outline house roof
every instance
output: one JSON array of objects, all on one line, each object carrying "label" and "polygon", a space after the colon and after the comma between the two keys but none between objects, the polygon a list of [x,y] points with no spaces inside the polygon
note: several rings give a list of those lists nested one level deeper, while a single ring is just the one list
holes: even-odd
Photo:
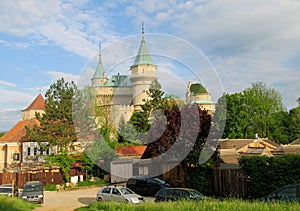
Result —
[{"label": "house roof", "polygon": [[290,145],[300,145],[300,138],[297,139],[290,143]]},{"label": "house roof", "polygon": [[21,111],[36,110],[44,110],[45,108],[45,101],[42,95],[40,93],[35,99],[26,109],[25,109]]},{"label": "house roof", "polygon": [[0,138],[0,142],[18,142],[20,141],[22,137],[26,135],[26,130],[25,126],[32,127],[34,126],[32,125],[38,125],[39,123],[39,121],[37,119],[33,118],[32,119],[22,120],[20,121],[15,125],[6,133]]},{"label": "house roof", "polygon": [[146,146],[119,146],[117,147],[116,148],[116,152],[121,155],[126,156],[142,156],[145,150],[146,150]]},{"label": "house roof", "polygon": [[266,145],[274,147],[279,147],[280,145],[272,141],[265,138],[261,138],[257,139],[222,139],[219,141],[219,145],[220,149],[229,149],[233,148],[237,150],[238,150],[250,144],[256,142],[254,141],[258,141],[261,143],[265,142],[263,143]]}]

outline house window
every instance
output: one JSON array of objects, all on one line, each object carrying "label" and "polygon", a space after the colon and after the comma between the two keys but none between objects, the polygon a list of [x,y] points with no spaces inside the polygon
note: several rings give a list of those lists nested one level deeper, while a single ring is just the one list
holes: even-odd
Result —
[{"label": "house window", "polygon": [[20,154],[18,153],[13,153],[13,161],[19,161],[20,159]]},{"label": "house window", "polygon": [[148,167],[146,166],[140,166],[139,169],[139,175],[148,175],[149,174]]},{"label": "house window", "polygon": [[27,149],[27,156],[30,156],[31,154],[31,148],[29,146]]},{"label": "house window", "polygon": [[146,99],[142,99],[142,102],[146,102]]},{"label": "house window", "polygon": [[34,155],[37,155],[37,147],[34,147]]},{"label": "house window", "polygon": [[43,155],[44,151],[43,147],[41,147],[40,150],[40,155]]},{"label": "house window", "polygon": [[50,153],[50,151],[48,147],[46,150],[46,155],[49,155]]}]

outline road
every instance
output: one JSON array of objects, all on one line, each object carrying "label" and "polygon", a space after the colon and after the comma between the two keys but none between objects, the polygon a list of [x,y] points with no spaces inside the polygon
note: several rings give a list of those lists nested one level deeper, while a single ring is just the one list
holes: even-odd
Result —
[{"label": "road", "polygon": [[[91,188],[88,188],[73,190],[55,192],[57,191],[45,191],[44,194],[44,204],[40,207],[39,207],[33,210],[36,211],[72,211],[77,208],[89,205],[96,202],[96,195],[98,191],[101,187],[95,187]],[[144,197],[146,202],[147,201],[154,201],[154,199],[150,197]]]}]

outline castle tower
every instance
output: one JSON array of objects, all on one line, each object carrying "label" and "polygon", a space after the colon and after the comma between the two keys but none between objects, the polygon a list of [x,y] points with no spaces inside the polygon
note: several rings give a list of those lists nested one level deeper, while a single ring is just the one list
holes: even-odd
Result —
[{"label": "castle tower", "polygon": [[107,79],[107,75],[105,71],[104,70],[102,63],[101,52],[101,42],[99,45],[99,59],[97,67],[92,78],[92,86],[98,85],[102,85],[106,83]]},{"label": "castle tower", "polygon": [[133,100],[134,110],[140,110],[140,105],[144,104],[147,100],[149,97],[147,94],[147,90],[149,90],[151,84],[155,79],[156,81],[156,71],[157,67],[153,62],[148,50],[144,37],[144,27],[142,24],[142,38],[138,52],[133,65],[130,67],[131,73],[131,77],[130,79],[132,83],[133,95]]}]

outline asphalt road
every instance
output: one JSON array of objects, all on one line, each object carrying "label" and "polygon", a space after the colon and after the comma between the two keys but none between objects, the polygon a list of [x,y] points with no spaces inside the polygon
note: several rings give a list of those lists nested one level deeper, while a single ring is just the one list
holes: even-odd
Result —
[{"label": "asphalt road", "polygon": [[[45,191],[44,194],[44,205],[43,203],[41,207],[39,207],[33,210],[36,211],[72,211],[77,208],[89,205],[96,202],[96,195],[98,191],[101,187],[96,187],[92,188],[88,188],[73,190],[54,192],[56,191]],[[150,197],[145,197],[146,202],[147,201],[153,201],[154,199]]]}]

